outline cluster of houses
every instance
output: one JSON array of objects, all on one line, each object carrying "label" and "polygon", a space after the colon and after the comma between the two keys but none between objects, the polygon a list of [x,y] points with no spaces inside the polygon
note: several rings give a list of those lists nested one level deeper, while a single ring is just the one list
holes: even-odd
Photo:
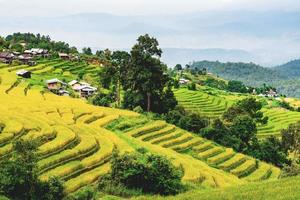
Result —
[{"label": "cluster of houses", "polygon": [[[23,64],[29,65],[32,66],[36,64],[36,63],[34,60],[34,58],[46,58],[50,56],[49,51],[45,49],[37,48],[34,48],[26,50],[22,53],[18,52],[0,52],[0,62],[8,64],[11,64],[13,60],[18,60]],[[79,57],[64,53],[58,53],[58,55],[61,59],[66,60],[79,60]]]},{"label": "cluster of houses", "polygon": [[26,50],[22,53],[18,52],[0,52],[0,61],[7,64],[11,64],[13,60],[18,60],[23,64],[30,65],[32,66],[36,64],[36,62],[32,59],[36,57],[41,57],[45,58],[49,56],[49,51],[44,49],[36,48],[31,48],[33,49]]},{"label": "cluster of houses", "polygon": [[[258,96],[262,97],[273,98],[278,98],[280,95],[275,91],[271,89],[268,91],[267,91],[263,94],[258,94]],[[257,94],[256,90],[254,89],[252,93],[255,95],[257,95]]]},{"label": "cluster of houses", "polygon": [[68,87],[72,88],[74,92],[79,93],[81,97],[87,98],[88,97],[96,93],[97,89],[98,88],[93,87],[89,84],[84,82],[76,81],[78,80],[73,80],[68,83],[64,83],[64,82],[56,78],[45,81],[49,90],[61,96],[69,96],[69,92],[65,89]]},{"label": "cluster of houses", "polygon": [[180,78],[179,80],[179,84],[183,84],[182,85],[186,84],[190,82],[190,80],[184,78]]}]

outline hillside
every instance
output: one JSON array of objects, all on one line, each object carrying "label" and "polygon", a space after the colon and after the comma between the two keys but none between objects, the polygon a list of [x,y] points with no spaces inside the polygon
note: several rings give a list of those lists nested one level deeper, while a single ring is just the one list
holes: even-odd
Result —
[{"label": "hillside", "polygon": [[291,78],[299,78],[300,76],[300,59],[296,59],[298,60],[294,60],[287,63],[273,68],[275,70],[280,73],[285,75]]},{"label": "hillside", "polygon": [[[264,84],[270,85],[278,89],[279,92],[288,96],[300,97],[300,76],[298,76],[299,71],[293,67],[297,62],[287,65],[288,69],[283,66],[272,68],[265,68],[259,65],[252,63],[234,63],[230,62],[224,63],[216,61],[217,62],[207,61],[201,61],[197,62],[193,62],[190,68],[196,68],[200,69],[205,68],[210,72],[216,75],[228,80],[238,80],[243,82],[247,85],[251,86],[260,87]],[[293,68],[293,70],[289,70],[289,68]]]},{"label": "hillside", "polygon": [[[254,183],[246,185],[242,187],[230,187],[222,189],[212,190],[194,190],[190,192],[173,197],[169,198],[156,198],[159,199],[163,199],[186,200],[205,200],[210,199],[219,200],[236,199],[251,200],[255,199],[268,200],[296,200],[300,198],[300,192],[299,194],[300,187],[299,182],[300,184],[300,176],[292,178],[284,179],[276,181],[270,181],[259,183]],[[147,197],[143,198],[136,198],[139,199],[147,199]]]},{"label": "hillside", "polygon": [[[232,93],[217,89],[204,86],[199,86],[197,91],[188,90],[187,88],[182,88],[174,90],[174,93],[180,105],[189,111],[196,112],[203,116],[205,116],[214,119],[221,116],[227,109],[229,107],[239,100],[251,95],[235,93]],[[280,136],[280,131],[285,128],[287,128],[289,124],[299,121],[300,117],[300,113],[295,111],[291,111],[281,108],[276,107],[272,107],[272,105],[265,105],[262,111],[269,119],[266,125],[258,124],[258,134],[257,132],[259,138],[264,138],[272,135],[276,136]],[[290,102],[295,105],[299,105],[299,102],[295,99],[286,99]],[[272,101],[269,103],[272,104]]]},{"label": "hillside", "polygon": [[[75,99],[68,97],[60,97],[43,90],[41,86],[34,85],[28,86],[30,82],[17,78],[14,69],[18,66],[12,68],[7,65],[1,64],[0,75],[1,79],[0,92],[0,105],[1,114],[0,121],[4,128],[0,135],[0,157],[8,156],[12,149],[12,142],[20,138],[27,140],[40,140],[38,151],[38,167],[40,179],[46,180],[53,175],[60,177],[65,183],[65,193],[69,194],[84,186],[92,184],[103,174],[107,173],[109,169],[109,160],[114,147],[118,148],[120,152],[131,151],[143,147],[152,152],[167,156],[177,166],[181,164],[186,171],[183,178],[185,182],[201,180],[202,186],[208,188],[223,187],[244,184],[250,181],[258,181],[268,179],[277,179],[280,174],[280,169],[263,162],[257,163],[255,159],[233,151],[162,121],[153,121],[130,111],[93,106],[80,99]],[[44,63],[36,66],[39,70],[48,71],[54,64],[59,69],[65,68],[64,62],[58,60],[48,66]],[[42,74],[35,70],[33,76],[41,77],[38,80],[45,80]],[[78,63],[70,68],[77,68]],[[28,69],[28,66],[21,66]]]}]

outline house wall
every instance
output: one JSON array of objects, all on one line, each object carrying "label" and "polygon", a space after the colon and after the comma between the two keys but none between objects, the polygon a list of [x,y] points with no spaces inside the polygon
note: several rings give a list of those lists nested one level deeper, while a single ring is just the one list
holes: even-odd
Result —
[{"label": "house wall", "polygon": [[56,83],[49,83],[48,85],[48,89],[59,89],[60,88],[60,84]]}]

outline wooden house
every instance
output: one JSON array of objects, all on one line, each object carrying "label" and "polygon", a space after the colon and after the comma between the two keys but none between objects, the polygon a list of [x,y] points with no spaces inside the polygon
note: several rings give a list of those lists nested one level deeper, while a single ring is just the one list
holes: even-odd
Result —
[{"label": "wooden house", "polygon": [[63,82],[56,78],[52,79],[46,81],[47,87],[49,90],[57,90],[57,91],[65,87],[66,83]]},{"label": "wooden house", "polygon": [[81,97],[85,97],[85,98],[90,96],[94,94],[95,94],[95,93],[97,90],[97,88],[91,86],[85,85],[84,85],[79,88],[79,89]]},{"label": "wooden house", "polygon": [[31,78],[31,72],[23,69],[16,72],[17,75],[22,77],[25,78]]},{"label": "wooden house", "polygon": [[65,53],[60,53],[58,54],[61,59],[66,60],[70,60],[71,56],[70,58],[69,54]]},{"label": "wooden house", "polygon": [[13,54],[9,52],[0,52],[0,61],[7,64],[11,64],[14,58],[14,54]]},{"label": "wooden house", "polygon": [[79,92],[80,87],[82,86],[80,82],[76,80],[73,80],[68,83],[68,84],[74,91]]}]

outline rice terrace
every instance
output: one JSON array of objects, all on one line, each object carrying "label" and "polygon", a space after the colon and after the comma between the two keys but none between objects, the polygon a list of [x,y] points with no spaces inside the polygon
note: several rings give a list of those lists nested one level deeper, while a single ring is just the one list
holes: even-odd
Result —
[{"label": "rice terrace", "polygon": [[[61,2],[62,8],[53,7],[56,1],[35,2],[30,0],[23,10],[17,2],[0,1],[1,20],[0,55],[0,200],[50,200],[153,199],[238,200],[242,199],[291,200],[300,200],[300,60],[296,56],[298,42],[294,40],[295,46],[282,39],[286,35],[295,35],[300,31],[294,23],[299,19],[300,4],[273,2],[273,8],[265,1],[247,2],[248,8],[234,0],[229,2],[216,0],[209,3],[188,0],[184,5],[178,1],[166,1],[166,5],[160,2],[143,0],[139,3],[129,0],[120,3],[115,0],[109,3],[75,0],[72,9],[67,9],[65,2]],[[16,9],[10,14],[3,7]],[[282,47],[273,46],[274,40]],[[156,8],[168,11],[164,14]],[[197,49],[201,44],[207,48]],[[52,15],[55,11],[64,13]],[[258,4],[262,10],[257,12]],[[6,18],[14,13],[14,17]]]}]

